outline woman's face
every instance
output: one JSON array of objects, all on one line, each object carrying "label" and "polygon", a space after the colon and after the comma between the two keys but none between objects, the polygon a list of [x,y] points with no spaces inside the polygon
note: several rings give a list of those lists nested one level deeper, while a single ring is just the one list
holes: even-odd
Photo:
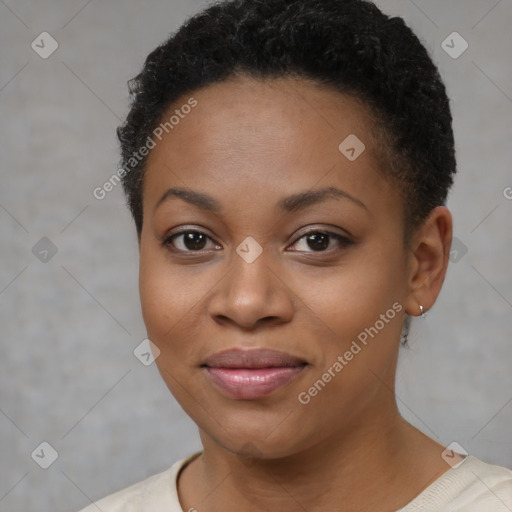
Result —
[{"label": "woman's face", "polygon": [[[202,89],[192,94],[198,105],[181,110],[180,119],[152,149],[148,160],[143,196],[144,221],[140,241],[140,296],[148,337],[161,351],[156,363],[169,389],[201,430],[201,436],[232,452],[249,451],[271,458],[293,454],[352,431],[357,426],[384,423],[394,412],[393,381],[406,299],[409,295],[407,255],[403,245],[402,205],[397,190],[378,172],[379,160],[365,108],[338,92],[323,90],[306,81],[283,79],[264,82],[242,77]],[[210,356],[228,349],[274,349],[293,356],[287,361],[256,357],[258,370],[227,356],[213,361]],[[174,105],[166,119],[189,100],[188,96]]]}]

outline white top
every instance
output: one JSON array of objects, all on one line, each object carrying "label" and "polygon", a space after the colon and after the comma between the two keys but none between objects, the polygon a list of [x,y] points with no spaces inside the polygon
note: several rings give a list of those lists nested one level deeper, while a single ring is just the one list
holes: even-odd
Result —
[{"label": "white top", "polygon": [[[487,464],[470,455],[460,464],[452,468],[437,479],[408,504],[396,512],[512,512],[512,471],[503,467]],[[197,452],[192,455],[177,461],[168,469],[102,499],[85,508],[80,512],[152,512],[190,512],[183,510],[178,499],[177,480],[180,470],[202,452]]]}]

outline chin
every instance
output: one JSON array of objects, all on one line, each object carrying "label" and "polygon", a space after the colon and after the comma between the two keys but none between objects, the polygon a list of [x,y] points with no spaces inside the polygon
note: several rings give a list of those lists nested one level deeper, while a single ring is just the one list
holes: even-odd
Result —
[{"label": "chin", "polygon": [[282,420],[290,413],[281,414],[280,420],[262,419],[260,414],[259,420],[246,415],[240,415],[229,422],[229,415],[223,415],[224,420],[221,427],[215,420],[207,420],[205,425],[200,427],[203,444],[207,443],[211,440],[225,450],[235,455],[257,459],[276,459],[288,457],[308,448],[314,444],[315,432],[309,434],[298,425],[286,425],[286,420]]}]

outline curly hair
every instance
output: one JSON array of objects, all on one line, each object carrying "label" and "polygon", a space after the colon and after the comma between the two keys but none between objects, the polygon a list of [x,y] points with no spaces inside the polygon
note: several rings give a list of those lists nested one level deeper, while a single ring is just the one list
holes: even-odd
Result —
[{"label": "curly hair", "polygon": [[372,2],[365,0],[220,0],[186,21],[181,28],[147,56],[142,71],[128,83],[132,105],[126,119],[116,131],[120,142],[123,188],[140,238],[143,222],[142,194],[147,156],[140,157],[139,152],[172,104],[185,95],[238,75],[245,75],[261,79],[295,77],[307,79],[358,99],[365,104],[372,119],[382,155],[381,171],[396,184],[403,201],[405,239],[436,206],[444,205],[456,171],[455,153],[451,111],[444,84],[426,49],[402,18],[385,15]]}]

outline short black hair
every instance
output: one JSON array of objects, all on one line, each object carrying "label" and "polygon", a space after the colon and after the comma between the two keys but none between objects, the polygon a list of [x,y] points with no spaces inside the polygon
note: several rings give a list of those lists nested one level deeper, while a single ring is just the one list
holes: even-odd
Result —
[{"label": "short black hair", "polygon": [[405,238],[436,206],[444,205],[456,171],[455,153],[451,111],[444,84],[426,49],[402,18],[385,15],[372,2],[365,0],[222,0],[214,3],[186,21],[181,28],[148,55],[141,72],[128,82],[131,100],[131,108],[125,121],[117,130],[121,148],[121,166],[123,170],[123,188],[140,238],[143,222],[142,195],[146,157],[141,157],[139,153],[171,105],[182,96],[238,75],[245,75],[262,79],[271,78],[301,77],[359,99],[367,106],[381,140],[383,172],[397,185],[403,199]]}]

